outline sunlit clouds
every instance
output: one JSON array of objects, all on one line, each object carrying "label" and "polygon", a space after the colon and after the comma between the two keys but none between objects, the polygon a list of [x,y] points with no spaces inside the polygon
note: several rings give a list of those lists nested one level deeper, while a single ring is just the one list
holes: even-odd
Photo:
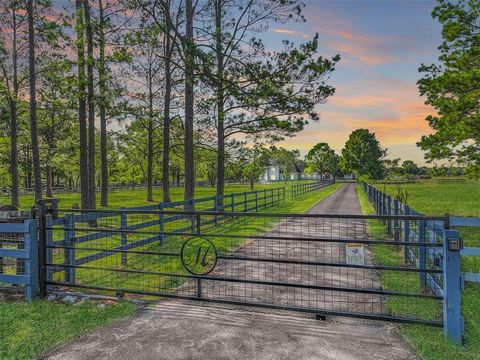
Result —
[{"label": "sunlit clouds", "polygon": [[308,1],[305,12],[308,21],[304,24],[290,24],[281,28],[271,28],[272,35],[294,40],[301,41],[301,34],[319,34],[320,54],[326,56],[341,55],[342,59],[332,77],[331,82],[336,89],[336,94],[328,100],[327,104],[318,107],[321,119],[317,122],[311,122],[302,133],[283,142],[282,146],[300,149],[304,153],[319,141],[329,142],[333,148],[340,150],[352,131],[359,128],[367,128],[376,133],[383,146],[389,148],[389,157],[409,158],[424,164],[422,152],[414,145],[422,136],[431,132],[424,118],[434,112],[419,95],[416,83],[420,75],[417,70],[421,63],[433,63],[437,53],[436,47],[440,44],[440,28],[429,15],[435,3],[429,0],[420,2],[416,1],[387,2],[367,1],[356,2],[338,1]]}]

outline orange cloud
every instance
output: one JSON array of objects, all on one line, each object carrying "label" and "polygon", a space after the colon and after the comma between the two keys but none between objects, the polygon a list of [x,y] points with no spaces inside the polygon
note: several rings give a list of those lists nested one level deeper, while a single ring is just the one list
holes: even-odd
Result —
[{"label": "orange cloud", "polygon": [[295,31],[284,29],[272,29],[272,32],[286,34],[295,34]]}]

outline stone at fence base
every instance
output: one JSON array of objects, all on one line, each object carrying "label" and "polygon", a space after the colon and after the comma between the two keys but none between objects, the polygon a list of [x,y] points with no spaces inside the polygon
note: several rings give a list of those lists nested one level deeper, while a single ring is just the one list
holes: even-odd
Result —
[{"label": "stone at fence base", "polygon": [[77,302],[78,298],[79,297],[68,295],[63,298],[63,302],[70,304],[75,304],[73,303]]}]

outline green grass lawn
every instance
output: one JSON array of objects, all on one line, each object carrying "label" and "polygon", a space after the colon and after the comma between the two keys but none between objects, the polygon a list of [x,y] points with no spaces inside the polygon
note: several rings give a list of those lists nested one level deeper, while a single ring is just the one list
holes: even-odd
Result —
[{"label": "green grass lawn", "polygon": [[[29,302],[0,302],[0,359],[31,359],[39,356],[56,346],[134,312],[134,305],[129,302],[123,302],[103,308],[91,301],[87,301],[80,305],[69,305],[40,300]],[[81,283],[100,286],[131,288],[169,292],[173,291],[189,279],[177,280],[165,276],[129,274],[113,272],[78,269],[77,280]],[[218,227],[207,229],[221,235],[231,233],[245,235],[245,239],[229,240],[220,236],[214,240],[220,253],[225,253],[245,244],[249,235],[269,230],[274,226],[277,220],[273,218],[252,218],[248,219],[238,219],[227,222]],[[179,272],[184,271],[178,258],[151,256],[136,254],[129,254],[128,265],[121,265],[120,255],[114,255],[85,265],[93,266],[138,269],[152,271],[160,271]],[[335,184],[302,196],[294,200],[289,197],[279,205],[268,208],[268,212],[277,213],[302,213],[338,189],[343,184]],[[77,257],[92,253],[87,251],[82,254],[81,246],[96,246],[106,249],[118,245],[118,236],[94,241],[87,245],[78,243]],[[178,251],[181,244],[172,237],[171,241],[166,241],[164,250]],[[159,250],[157,243],[137,249],[140,250]],[[53,259],[58,263],[63,263],[62,254]],[[56,273],[56,277],[61,280],[63,273]],[[230,187],[229,192],[237,188]],[[134,237],[128,241],[135,241]]]},{"label": "green grass lawn", "polygon": [[[417,352],[422,359],[432,360],[469,359],[480,359],[480,285],[468,284],[462,294],[462,309],[465,322],[465,344],[460,346],[447,342],[444,337],[443,330],[421,325],[404,325],[400,326],[400,332],[405,339]],[[450,213],[455,214],[455,196],[445,191],[445,187],[451,190],[467,185],[462,183],[457,184],[407,185],[409,190],[409,203],[412,208],[427,214],[438,214],[439,209],[450,209]],[[364,214],[373,214],[374,210],[367,198],[362,186],[358,185],[357,191],[361,207]],[[458,190],[457,194],[462,194],[463,198],[457,196],[457,201],[467,200],[472,209],[467,211],[464,204],[458,204],[460,208],[464,209],[464,214],[476,215],[478,211],[476,202],[468,200],[468,191]],[[380,263],[400,261],[402,256],[401,252],[391,251],[387,258],[375,256],[375,249],[374,254],[376,262]],[[400,289],[410,283],[409,275],[405,274],[392,281],[388,286]],[[436,309],[429,306],[417,306],[416,311],[423,313],[426,318],[435,313]],[[424,186],[428,186],[427,190],[432,196],[430,202],[421,190]],[[384,225],[377,221],[368,226],[374,227],[369,231],[374,231],[376,227],[383,227]],[[387,192],[394,196],[394,186],[387,186]],[[389,303],[388,306],[397,309],[399,305],[394,303]],[[434,210],[428,211],[428,203],[433,203]],[[380,278],[384,286],[385,279]],[[441,194],[436,193],[435,189],[441,192]],[[442,198],[446,200],[442,205]],[[417,192],[420,199],[416,198]],[[470,187],[470,191],[475,190]]]},{"label": "green grass lawn", "polygon": [[133,313],[135,309],[135,304],[128,302],[121,302],[103,307],[91,301],[87,301],[81,304],[70,305],[43,300],[38,300],[27,303],[23,302],[0,302],[0,359],[5,360],[36,359],[50,349],[96,328],[107,324]]},{"label": "green grass lawn", "polygon": [[[408,192],[408,197],[407,202],[410,207],[422,213],[430,215],[443,215],[447,213],[456,216],[473,216],[480,217],[480,182],[474,181],[460,183],[439,183],[431,182],[408,184],[400,184],[399,188]],[[389,195],[396,197],[397,193],[397,185],[382,185],[380,184],[375,186],[382,191],[386,190]]]},{"label": "green grass lawn", "polygon": [[[146,189],[126,190],[118,190],[109,192],[109,200],[108,209],[117,209],[121,207],[135,207],[154,204],[162,201],[162,188],[154,187],[154,202],[146,202]],[[60,208],[71,208],[73,204],[80,205],[80,193],[60,193],[53,195],[60,200],[59,205]],[[291,185],[303,183],[309,181],[287,181],[289,182],[279,181],[281,182],[266,184],[255,184],[255,190],[269,188],[285,187],[288,196]],[[209,197],[215,195],[216,187],[197,187],[195,190],[195,198]],[[247,183],[243,185],[226,185],[225,190],[225,194],[250,191],[250,187]],[[33,194],[20,196],[20,207],[23,209],[29,209],[34,203]],[[183,195],[184,191],[183,187],[171,187],[171,201],[178,201],[183,200]],[[9,203],[10,199],[4,196],[0,196],[0,204],[5,203]],[[96,198],[98,208],[100,208],[100,195],[98,192]]]}]

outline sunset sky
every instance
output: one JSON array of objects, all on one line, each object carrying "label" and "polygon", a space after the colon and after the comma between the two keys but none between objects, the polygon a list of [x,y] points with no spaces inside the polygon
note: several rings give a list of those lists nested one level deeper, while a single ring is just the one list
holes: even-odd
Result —
[{"label": "sunset sky", "polygon": [[272,24],[264,39],[271,47],[278,45],[282,38],[301,42],[319,32],[320,54],[326,56],[341,55],[342,59],[332,77],[331,83],[336,89],[336,94],[325,104],[318,107],[321,120],[310,124],[302,133],[281,143],[283,147],[300,149],[305,154],[316,142],[328,142],[335,150],[340,151],[351,132],[358,128],[367,128],[375,132],[382,145],[388,148],[390,157],[399,157],[403,159],[412,159],[423,165],[423,153],[415,145],[422,135],[430,132],[425,117],[433,111],[424,104],[424,99],[419,96],[416,84],[419,77],[418,68],[421,63],[434,63],[438,53],[437,47],[441,42],[441,27],[431,16],[431,11],[437,2],[428,0],[385,0],[381,1],[359,0],[352,1],[334,0],[306,0],[305,14],[307,23]]}]

